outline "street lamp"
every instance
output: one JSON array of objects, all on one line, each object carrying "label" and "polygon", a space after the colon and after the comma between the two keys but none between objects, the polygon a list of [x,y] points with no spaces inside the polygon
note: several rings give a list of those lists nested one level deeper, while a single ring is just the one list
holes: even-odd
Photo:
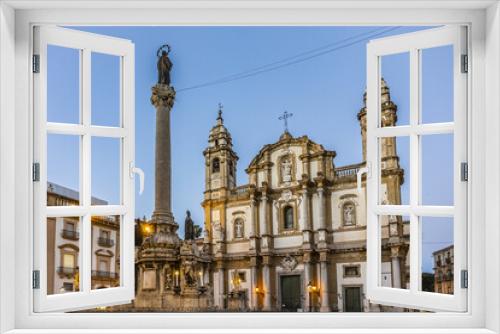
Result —
[{"label": "street lamp", "polygon": [[309,312],[312,312],[313,300],[313,295],[315,292],[316,294],[318,290],[317,286],[313,285],[312,281],[309,281],[307,287],[308,292],[309,296]]}]

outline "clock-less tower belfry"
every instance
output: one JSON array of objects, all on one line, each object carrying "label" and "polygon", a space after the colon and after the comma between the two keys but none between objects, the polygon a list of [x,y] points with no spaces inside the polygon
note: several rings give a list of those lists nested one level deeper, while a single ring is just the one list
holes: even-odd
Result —
[{"label": "clock-less tower belfry", "polygon": [[175,99],[175,89],[171,86],[170,73],[172,63],[169,58],[170,48],[167,44],[157,50],[157,57],[158,81],[152,88],[151,104],[156,108],[155,165],[155,206],[150,224],[153,228],[153,232],[143,239],[141,246],[137,250],[136,261],[137,281],[134,308],[149,311],[193,311],[210,308],[211,304],[211,295],[208,290],[210,260],[207,249],[195,241],[195,227],[188,210],[186,220],[186,231],[184,240],[180,239],[177,234],[178,226],[172,213],[171,200],[171,150],[170,115]]}]

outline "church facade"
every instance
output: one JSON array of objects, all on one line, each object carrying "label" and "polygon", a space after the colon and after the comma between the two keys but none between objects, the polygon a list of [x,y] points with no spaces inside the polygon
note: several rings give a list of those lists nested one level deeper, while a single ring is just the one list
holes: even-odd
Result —
[{"label": "church facade", "polygon": [[[238,186],[236,180],[238,156],[233,149],[231,134],[224,125],[221,112],[209,135],[208,146],[205,151],[205,188],[203,205],[205,222],[203,243],[209,251],[211,259],[210,281],[214,308],[219,310],[284,311],[383,311],[391,308],[370,304],[365,297],[366,271],[366,190],[364,180],[361,193],[357,191],[356,172],[365,165],[366,151],[366,106],[358,112],[363,148],[363,161],[358,164],[343,166],[335,166],[335,151],[328,150],[306,136],[295,137],[286,130],[277,142],[266,145],[259,151],[245,171],[248,175],[249,184]],[[409,224],[398,216],[380,217],[382,244],[380,285],[406,288],[409,281],[408,259]],[[382,166],[380,201],[385,204],[400,204],[404,172],[399,163],[395,138],[383,138],[380,143]],[[397,118],[397,106],[391,101],[389,89],[383,81],[381,96],[383,126],[395,125]]]}]

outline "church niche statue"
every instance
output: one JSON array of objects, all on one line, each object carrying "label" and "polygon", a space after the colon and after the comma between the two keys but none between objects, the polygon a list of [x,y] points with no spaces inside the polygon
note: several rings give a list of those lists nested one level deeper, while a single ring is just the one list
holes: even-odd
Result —
[{"label": "church niche statue", "polygon": [[292,163],[289,157],[286,157],[282,160],[281,165],[281,170],[282,182],[291,182],[292,180]]},{"label": "church niche statue", "polygon": [[243,221],[241,218],[237,218],[234,223],[234,237],[237,238],[243,238],[244,234],[244,226]]},{"label": "church niche statue", "polygon": [[343,224],[346,226],[351,226],[356,224],[355,207],[354,203],[350,202],[348,202],[343,205]]},{"label": "church niche statue", "polygon": [[[166,44],[162,46],[157,50],[157,54],[158,62],[157,60],[158,80],[157,84],[170,85],[171,81],[170,76],[170,72],[173,65],[168,56],[171,50],[170,45]],[[161,51],[161,56],[160,54]]]}]

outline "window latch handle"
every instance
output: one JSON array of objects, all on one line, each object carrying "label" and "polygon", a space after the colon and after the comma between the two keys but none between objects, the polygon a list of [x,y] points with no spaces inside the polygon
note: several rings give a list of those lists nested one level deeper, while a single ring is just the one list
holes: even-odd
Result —
[{"label": "window latch handle", "polygon": [[359,168],[356,175],[357,177],[357,189],[358,193],[361,193],[362,191],[362,175],[365,174],[367,175],[367,178],[370,177],[370,164],[371,163],[367,162],[365,167]]},{"label": "window latch handle", "polygon": [[144,190],[144,184],[145,176],[144,172],[141,168],[135,167],[133,162],[130,162],[130,178],[133,180],[136,173],[139,177],[139,195],[143,195],[142,194]]}]

